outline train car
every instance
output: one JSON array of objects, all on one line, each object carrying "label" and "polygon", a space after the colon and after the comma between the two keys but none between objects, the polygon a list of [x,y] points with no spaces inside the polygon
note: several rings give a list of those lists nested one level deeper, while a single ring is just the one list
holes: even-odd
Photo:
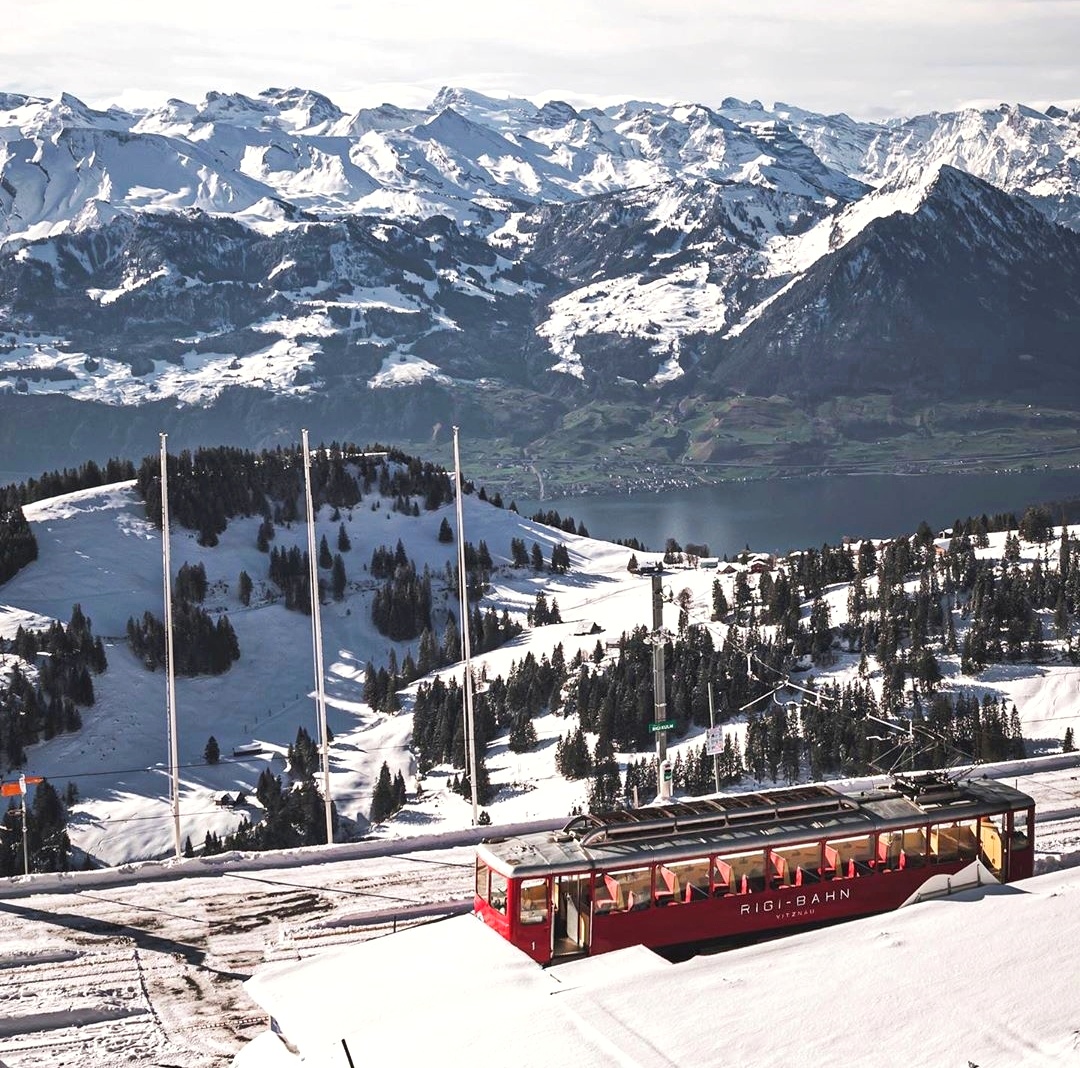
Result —
[{"label": "train car", "polygon": [[1006,883],[1033,873],[1034,801],[1027,795],[993,779],[952,780],[941,774],[896,777],[888,786],[849,795],[824,785],[810,785],[573,817],[561,831],[485,840],[476,852],[475,914],[502,936],[543,965],[640,944],[657,949],[762,936],[772,932],[895,909],[910,899],[935,875],[953,875],[978,860],[993,878]]}]

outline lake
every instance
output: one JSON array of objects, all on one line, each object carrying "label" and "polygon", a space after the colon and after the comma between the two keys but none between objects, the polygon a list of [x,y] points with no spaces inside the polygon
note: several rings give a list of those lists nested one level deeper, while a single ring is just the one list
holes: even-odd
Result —
[{"label": "lake", "polygon": [[588,495],[539,501],[516,498],[522,516],[552,509],[585,525],[591,536],[607,540],[636,538],[651,550],[662,550],[669,536],[681,543],[706,544],[713,555],[733,555],[748,545],[755,551],[785,552],[792,549],[840,543],[844,537],[887,537],[912,531],[925,519],[936,531],[968,516],[1013,511],[1019,516],[1029,504],[1080,497],[1080,470],[992,474],[844,475],[738,482],[657,493]]}]

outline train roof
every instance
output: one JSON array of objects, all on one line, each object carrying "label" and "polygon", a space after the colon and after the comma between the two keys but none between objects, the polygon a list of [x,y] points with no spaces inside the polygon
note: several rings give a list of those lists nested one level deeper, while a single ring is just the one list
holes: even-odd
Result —
[{"label": "train roof", "polygon": [[1031,797],[994,779],[953,780],[939,773],[896,778],[888,785],[848,795],[822,783],[572,817],[562,830],[484,841],[478,848],[478,856],[508,875],[525,877],[555,870],[607,869],[714,852],[734,852],[786,845],[815,838],[852,836],[950,818],[963,819],[1034,806]]}]

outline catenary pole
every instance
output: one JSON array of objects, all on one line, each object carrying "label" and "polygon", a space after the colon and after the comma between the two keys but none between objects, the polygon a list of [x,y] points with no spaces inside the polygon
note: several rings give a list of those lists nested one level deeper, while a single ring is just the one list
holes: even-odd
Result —
[{"label": "catenary pole", "polygon": [[[711,679],[708,684],[708,697],[709,709],[710,729],[715,730],[715,715],[712,683]],[[713,753],[714,771],[714,778],[715,790],[718,794],[721,788],[720,779],[719,752]]]},{"label": "catenary pole", "polygon": [[315,670],[315,691],[321,762],[327,844],[333,844],[333,824],[329,769],[329,746],[324,679],[318,571],[316,548],[314,512],[310,473],[311,469],[308,434],[307,428],[301,430],[305,484],[306,513],[308,532],[309,580],[311,599],[312,638]]},{"label": "catenary pole", "polygon": [[175,858],[180,859],[182,855],[179,803],[179,768],[176,705],[174,640],[171,583],[170,522],[169,511],[167,468],[167,433],[160,433],[160,467],[162,526],[163,576],[167,701],[167,729],[171,803]]},{"label": "catenary pole", "polygon": [[653,674],[654,678],[654,728],[656,736],[658,774],[657,795],[662,798],[669,795],[668,782],[665,777],[667,754],[667,735],[666,730],[655,725],[666,722],[667,712],[664,665],[665,661],[665,633],[663,629],[663,605],[662,574],[654,573],[651,580],[652,610]]},{"label": "catenary pole", "polygon": [[461,463],[460,465],[458,426],[453,426],[456,493],[457,542],[458,556],[461,649],[464,665],[463,696],[463,709],[465,725],[466,771],[470,781],[473,825],[478,824],[478,787],[477,778],[479,755],[476,750],[471,663],[471,652],[467,601],[463,517]]}]

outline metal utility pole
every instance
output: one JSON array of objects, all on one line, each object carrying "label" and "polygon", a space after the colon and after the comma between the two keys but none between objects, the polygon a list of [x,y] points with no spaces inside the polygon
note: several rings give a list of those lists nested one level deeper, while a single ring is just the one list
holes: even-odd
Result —
[{"label": "metal utility pole", "polygon": [[314,656],[315,690],[318,729],[320,744],[327,843],[333,844],[333,825],[329,770],[329,746],[325,694],[318,573],[316,550],[314,513],[311,484],[309,443],[307,428],[301,430],[305,486],[306,510],[308,532],[309,580],[311,604],[312,638]]},{"label": "metal utility pole", "polygon": [[459,450],[458,426],[453,426],[455,476],[455,487],[457,530],[457,548],[459,581],[460,629],[462,653],[464,664],[463,697],[464,730],[466,754],[466,772],[471,785],[472,821],[474,827],[478,822],[478,790],[477,775],[479,756],[476,750],[472,681],[468,607],[467,603],[461,469]]},{"label": "metal utility pole", "polygon": [[[715,715],[712,684],[711,679],[708,684],[708,696],[709,708],[710,730],[715,732]],[[721,786],[720,781],[719,751],[713,754],[714,766],[714,779],[715,791],[719,794]]]},{"label": "metal utility pole", "polygon": [[169,755],[171,805],[173,822],[175,858],[179,860],[182,856],[179,804],[178,745],[176,715],[175,670],[171,578],[170,528],[167,475],[167,433],[160,433],[160,473],[161,489],[164,609],[167,694],[167,731]]},{"label": "metal utility pole", "polygon": [[658,770],[658,796],[662,798],[671,797],[670,769],[667,763],[667,731],[673,725],[667,720],[664,664],[665,660],[665,633],[663,627],[663,607],[662,574],[658,572],[653,574],[651,579],[652,611],[653,672],[654,680],[654,721],[651,728],[656,735]]}]

